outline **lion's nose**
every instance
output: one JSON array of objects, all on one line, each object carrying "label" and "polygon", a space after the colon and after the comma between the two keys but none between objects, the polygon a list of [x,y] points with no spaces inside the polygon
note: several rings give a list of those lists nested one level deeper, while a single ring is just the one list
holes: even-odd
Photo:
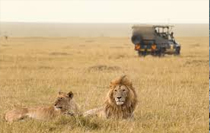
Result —
[{"label": "lion's nose", "polygon": [[117,97],[117,99],[121,99],[121,97]]}]

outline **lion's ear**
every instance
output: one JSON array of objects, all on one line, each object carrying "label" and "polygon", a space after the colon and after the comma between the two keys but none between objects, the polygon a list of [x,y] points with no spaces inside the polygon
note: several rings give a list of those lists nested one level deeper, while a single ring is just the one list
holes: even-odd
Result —
[{"label": "lion's ear", "polygon": [[71,90],[67,95],[68,95],[68,97],[72,99],[74,94],[73,93]]},{"label": "lion's ear", "polygon": [[59,91],[58,93],[59,95],[63,94],[63,92]]},{"label": "lion's ear", "polygon": [[130,84],[131,88],[133,85],[131,81]]},{"label": "lion's ear", "polygon": [[110,82],[109,88],[112,89],[114,85],[114,83],[112,82]]}]

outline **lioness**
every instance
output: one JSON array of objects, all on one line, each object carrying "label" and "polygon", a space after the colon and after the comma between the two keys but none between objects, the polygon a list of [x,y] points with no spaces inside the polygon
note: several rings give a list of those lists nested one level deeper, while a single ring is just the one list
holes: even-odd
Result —
[{"label": "lioness", "polygon": [[39,107],[25,108],[15,109],[10,111],[5,114],[5,120],[9,122],[13,122],[13,121],[22,119],[26,117],[42,120],[45,120],[53,118],[60,115],[65,114],[77,115],[79,114],[79,110],[77,105],[74,101],[73,97],[73,93],[70,91],[69,93],[59,92],[59,93],[55,102],[53,105],[46,107]]},{"label": "lioness", "polygon": [[88,111],[83,114],[85,116],[93,116],[95,115],[100,117],[109,118],[113,118],[120,119],[118,118],[124,119],[131,118],[133,117],[133,113],[136,107],[137,103],[137,96],[134,88],[132,85],[132,84],[125,75],[124,75],[113,80],[110,84],[110,88],[107,95],[104,106],[94,109]]}]

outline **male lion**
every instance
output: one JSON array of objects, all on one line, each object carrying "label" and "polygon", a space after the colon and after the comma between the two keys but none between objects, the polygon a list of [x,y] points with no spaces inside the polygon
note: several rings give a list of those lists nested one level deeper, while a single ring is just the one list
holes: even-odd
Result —
[{"label": "male lion", "polygon": [[5,117],[6,121],[11,122],[22,119],[26,117],[42,120],[45,120],[53,118],[61,115],[64,114],[78,115],[79,112],[77,104],[74,101],[73,97],[73,93],[70,91],[69,93],[59,92],[59,93],[55,102],[54,105],[49,106],[45,107],[39,107],[25,108],[15,109],[10,111],[5,114]]},{"label": "male lion", "polygon": [[133,117],[133,113],[136,107],[137,103],[137,96],[134,88],[132,85],[132,84],[125,75],[123,76],[122,76],[113,80],[110,84],[110,88],[108,92],[107,97],[105,101],[105,105],[102,107],[94,109],[88,111],[83,114],[85,116],[92,116],[96,115],[97,116],[106,118],[123,119],[131,118]]}]

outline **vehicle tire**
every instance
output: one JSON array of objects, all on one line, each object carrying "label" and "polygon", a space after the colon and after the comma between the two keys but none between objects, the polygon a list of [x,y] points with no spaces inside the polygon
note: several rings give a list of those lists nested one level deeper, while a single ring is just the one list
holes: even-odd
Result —
[{"label": "vehicle tire", "polygon": [[180,55],[180,47],[177,47],[175,50],[175,55]]},{"label": "vehicle tire", "polygon": [[160,57],[163,57],[165,54],[165,48],[160,48],[157,55]]},{"label": "vehicle tire", "polygon": [[139,58],[140,57],[145,57],[146,56],[144,52],[140,51],[138,51]]}]

